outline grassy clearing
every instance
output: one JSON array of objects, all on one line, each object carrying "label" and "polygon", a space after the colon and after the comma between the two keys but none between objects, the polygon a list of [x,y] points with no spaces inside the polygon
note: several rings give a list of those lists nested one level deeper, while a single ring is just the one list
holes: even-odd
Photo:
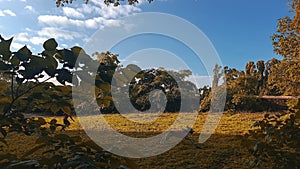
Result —
[{"label": "grassy clearing", "polygon": [[[134,159],[139,166],[144,169],[153,168],[161,169],[176,168],[188,168],[192,169],[199,168],[248,168],[248,160],[249,156],[247,152],[240,144],[241,136],[249,130],[254,122],[260,119],[262,119],[265,113],[239,113],[237,114],[224,114],[214,134],[203,144],[198,144],[202,149],[197,149],[189,141],[185,140],[172,149],[160,155],[153,157],[142,159]],[[138,124],[125,119],[125,118],[120,115],[106,115],[105,118],[110,125],[117,130],[128,135],[136,137],[148,137],[160,133],[168,128],[168,126],[174,122],[177,117],[177,114],[163,114],[159,119],[154,122],[145,124]],[[4,148],[5,152],[17,154],[21,156],[33,146],[35,141],[35,136],[31,136],[31,137],[15,133],[8,134],[7,140],[10,146]],[[89,139],[83,131],[78,119],[74,118],[75,120],[67,130],[62,132],[71,135],[79,135],[85,139]],[[206,118],[207,114],[200,114],[193,128],[196,132],[191,137],[197,142],[201,130]],[[104,125],[97,122],[98,116],[88,116],[83,118],[80,120],[88,123],[90,128],[96,128],[101,127]],[[31,157],[38,158],[40,152],[38,152]],[[62,124],[62,117],[57,117],[58,121]],[[47,118],[48,121],[53,118]]]}]

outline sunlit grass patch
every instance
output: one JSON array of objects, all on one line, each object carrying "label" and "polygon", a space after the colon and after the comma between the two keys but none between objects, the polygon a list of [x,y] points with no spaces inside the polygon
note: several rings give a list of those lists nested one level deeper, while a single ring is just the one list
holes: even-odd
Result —
[{"label": "sunlit grass patch", "polygon": [[[246,150],[240,145],[242,135],[249,130],[254,122],[263,118],[265,113],[238,113],[236,114],[224,113],[215,132],[204,144],[198,144],[202,149],[197,149],[192,143],[187,140],[184,140],[175,147],[168,151],[160,155],[153,157],[142,159],[134,159],[142,169],[153,168],[188,168],[192,169],[197,168],[248,168],[249,160],[249,155]],[[150,137],[158,134],[168,129],[171,124],[175,121],[178,115],[170,113],[164,113],[160,118],[153,122],[142,124],[132,122],[126,119],[121,115],[117,114],[111,115],[104,115],[107,122],[109,124],[116,130],[129,136],[136,137]],[[36,136],[25,136],[24,134],[10,133],[7,138],[9,145],[10,146],[5,148],[5,152],[12,152],[17,155],[22,156],[27,151],[35,145]],[[81,127],[80,122],[84,122],[88,124],[90,129],[102,127],[105,125],[98,120],[99,116],[86,116],[79,119],[73,116],[75,122],[71,121],[71,125],[64,131],[57,131],[73,136],[79,136],[83,138],[83,140],[90,140]],[[197,143],[199,135],[208,114],[206,113],[201,113],[197,118],[196,122],[193,127],[195,133],[190,136]],[[63,117],[47,117],[46,120],[49,121],[54,118],[58,119],[58,123],[63,124]],[[31,156],[36,159],[39,158],[39,154],[44,150],[42,149]],[[136,114],[131,114],[132,116],[136,116]],[[152,118],[150,114],[148,118]],[[188,112],[186,115],[189,116]]]}]

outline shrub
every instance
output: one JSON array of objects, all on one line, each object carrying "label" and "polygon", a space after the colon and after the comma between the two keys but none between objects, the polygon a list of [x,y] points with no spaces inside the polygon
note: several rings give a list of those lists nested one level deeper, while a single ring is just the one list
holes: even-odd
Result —
[{"label": "shrub", "polygon": [[262,120],[254,123],[253,126],[255,129],[249,131],[249,133],[245,135],[245,139],[243,141],[243,145],[247,147],[249,151],[252,156],[250,163],[250,168],[260,167],[268,165],[268,167],[272,168],[299,168],[300,164],[300,139],[299,106],[300,99],[288,101],[289,109],[287,112],[280,114],[266,114]]}]

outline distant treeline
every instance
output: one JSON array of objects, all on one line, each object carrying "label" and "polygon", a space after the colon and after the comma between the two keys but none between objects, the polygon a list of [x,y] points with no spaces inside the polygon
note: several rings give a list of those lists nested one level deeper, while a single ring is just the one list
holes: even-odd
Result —
[{"label": "distant treeline", "polygon": [[[295,83],[291,83],[289,77],[284,74],[281,68],[287,61],[281,61],[274,58],[266,62],[262,60],[257,61],[256,63],[251,61],[247,63],[244,70],[238,70],[234,68],[216,66],[214,71],[215,73],[213,82],[213,86],[216,90],[220,90],[225,87],[227,90],[227,97],[226,101],[225,110],[244,111],[250,111],[254,112],[259,111],[280,111],[287,109],[286,102],[288,100],[278,96],[288,95],[297,96],[299,93],[299,88],[292,87],[295,85],[299,85],[299,79],[294,79]],[[200,109],[201,112],[205,112],[209,110],[210,106],[211,94],[211,87],[205,86],[199,89],[202,94]],[[275,96],[273,97],[262,97],[264,96]],[[287,71],[292,71],[287,68],[286,67]],[[221,85],[218,83],[222,81]]]}]

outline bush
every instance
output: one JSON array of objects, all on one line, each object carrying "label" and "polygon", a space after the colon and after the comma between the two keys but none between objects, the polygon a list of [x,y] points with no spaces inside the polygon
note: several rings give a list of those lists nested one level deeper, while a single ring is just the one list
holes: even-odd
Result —
[{"label": "bush", "polygon": [[266,166],[272,168],[300,168],[300,132],[299,113],[300,115],[299,106],[299,102],[300,98],[289,102],[289,111],[281,114],[266,114],[262,120],[254,123],[253,126],[255,129],[249,131],[249,133],[245,135],[245,139],[243,141],[243,145],[247,147],[249,151],[252,156],[250,163],[250,168],[261,167]]}]

